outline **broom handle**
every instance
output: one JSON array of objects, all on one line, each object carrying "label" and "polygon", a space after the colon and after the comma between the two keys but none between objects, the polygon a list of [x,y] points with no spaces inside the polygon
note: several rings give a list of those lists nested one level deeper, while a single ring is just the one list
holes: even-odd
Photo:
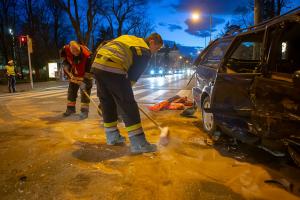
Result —
[{"label": "broom handle", "polygon": [[151,117],[150,118],[150,114],[149,116],[140,106],[138,106],[139,110],[151,121],[159,128],[161,128],[159,124]]},{"label": "broom handle", "polygon": [[[95,102],[90,96],[90,94],[89,96],[85,90],[81,90],[92,103],[97,109],[97,110],[100,114],[101,115],[102,115],[102,111],[100,110],[98,106]],[[70,78],[72,75],[70,72],[66,71],[64,71]]]},{"label": "broom handle", "polygon": [[93,99],[89,96],[85,90],[82,90],[83,92],[89,99],[92,103],[97,109],[97,110],[102,116],[102,111],[100,110],[98,106]]}]

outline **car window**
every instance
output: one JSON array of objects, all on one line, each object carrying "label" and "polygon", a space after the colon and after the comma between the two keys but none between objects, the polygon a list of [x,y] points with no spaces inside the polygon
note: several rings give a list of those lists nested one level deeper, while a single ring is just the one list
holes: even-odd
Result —
[{"label": "car window", "polygon": [[276,41],[277,41],[276,45],[273,45],[272,50],[274,53],[272,54],[270,67],[272,73],[278,73],[277,76],[282,73],[282,76],[289,77],[291,78],[292,76],[296,71],[300,70],[300,24],[295,22],[293,23],[288,23],[283,27],[279,33],[277,32],[278,37],[276,37]]},{"label": "car window", "polygon": [[209,49],[207,53],[204,57],[200,63],[202,65],[210,67],[217,68],[220,63],[220,62],[223,58],[227,49],[231,42],[231,40],[227,40],[225,41],[221,41],[217,43]]},{"label": "car window", "polygon": [[261,33],[255,33],[244,36],[239,37],[237,40],[233,45],[233,51],[229,57],[225,66],[226,66],[226,72],[229,73],[257,73],[261,60],[263,53],[263,42],[264,32],[259,32]]},{"label": "car window", "polygon": [[231,57],[232,58],[237,60],[248,61],[259,61],[262,53],[262,41],[245,41],[241,43]]}]

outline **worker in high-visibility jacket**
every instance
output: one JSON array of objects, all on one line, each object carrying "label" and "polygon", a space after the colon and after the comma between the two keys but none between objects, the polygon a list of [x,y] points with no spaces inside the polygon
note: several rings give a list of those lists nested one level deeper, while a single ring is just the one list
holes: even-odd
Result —
[{"label": "worker in high-visibility jacket", "polygon": [[154,33],[145,39],[134,36],[126,35],[121,36],[109,42],[100,48],[97,49],[96,55],[93,63],[92,68],[97,84],[97,90],[100,90],[100,99],[102,107],[104,124],[106,139],[108,145],[115,145],[124,143],[125,139],[120,133],[117,127],[118,119],[118,113],[121,114],[126,127],[131,145],[130,149],[132,153],[139,153],[156,151],[156,145],[149,143],[146,139],[141,123],[138,106],[135,100],[132,88],[132,84],[137,81],[140,76],[146,68],[151,57],[151,53],[155,53],[162,47],[163,43],[161,36],[156,33]]},{"label": "worker in high-visibility jacket", "polygon": [[5,66],[6,73],[8,80],[8,89],[10,93],[15,92],[16,92],[16,73],[15,66],[13,60],[9,60],[8,63],[9,64]]},{"label": "worker in high-visibility jacket", "polygon": [[61,56],[64,60],[63,61],[63,69],[69,80],[68,95],[68,99],[67,108],[65,113],[63,113],[63,116],[69,116],[74,113],[76,113],[76,102],[77,94],[80,87],[81,93],[81,108],[80,119],[84,119],[88,117],[90,99],[85,95],[84,91],[89,95],[91,94],[92,84],[92,79],[93,75],[90,73],[92,58],[92,54],[86,46],[80,44],[75,41],[71,41],[68,45],[65,45],[61,51]]}]

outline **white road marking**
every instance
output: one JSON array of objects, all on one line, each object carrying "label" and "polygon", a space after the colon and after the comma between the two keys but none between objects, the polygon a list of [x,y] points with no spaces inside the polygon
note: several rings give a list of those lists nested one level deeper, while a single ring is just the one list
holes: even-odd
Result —
[{"label": "white road marking", "polygon": [[15,97],[17,99],[21,99],[35,97],[39,96],[48,95],[60,92],[65,92],[68,90],[58,90],[60,91],[56,90],[52,90],[48,91],[45,91],[33,93],[27,94],[25,94],[21,96]]},{"label": "white road marking", "polygon": [[191,90],[181,90],[175,95],[178,95],[182,97],[188,96],[186,97],[191,97],[191,92],[192,94]]},{"label": "white road marking", "polygon": [[164,94],[168,92],[168,90],[159,90],[155,92],[143,97],[138,99],[138,101],[150,101],[155,99]]},{"label": "white road marking", "polygon": [[150,89],[139,89],[141,90],[137,90],[133,91],[134,95],[135,95],[148,91]]}]

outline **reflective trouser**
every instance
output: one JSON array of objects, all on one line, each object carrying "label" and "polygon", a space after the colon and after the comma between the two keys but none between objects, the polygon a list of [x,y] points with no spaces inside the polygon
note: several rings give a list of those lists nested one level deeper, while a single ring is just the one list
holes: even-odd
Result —
[{"label": "reflective trouser", "polygon": [[[69,110],[70,109],[75,110],[76,101],[77,97],[78,93],[77,95],[79,89],[79,85],[75,83],[71,82],[69,83],[68,92],[68,102],[67,106]],[[89,105],[90,101],[88,97],[82,92],[84,91],[80,91],[81,95],[81,111],[88,111],[89,109]],[[92,80],[85,79],[84,81],[87,85],[87,91],[86,91],[89,96],[91,94],[92,84]]]},{"label": "reflective trouser", "polygon": [[13,92],[17,91],[16,90],[16,81],[15,76],[8,76],[8,89],[10,93]]},{"label": "reflective trouser", "polygon": [[113,132],[117,130],[118,113],[120,113],[124,122],[129,135],[129,137],[143,133],[143,130],[141,124],[140,116],[137,104],[134,98],[134,96],[130,81],[126,77],[126,75],[122,74],[118,74],[95,69],[94,74],[97,82],[97,86],[98,94],[101,94],[99,99],[101,102],[103,114],[104,127],[106,132]]}]

